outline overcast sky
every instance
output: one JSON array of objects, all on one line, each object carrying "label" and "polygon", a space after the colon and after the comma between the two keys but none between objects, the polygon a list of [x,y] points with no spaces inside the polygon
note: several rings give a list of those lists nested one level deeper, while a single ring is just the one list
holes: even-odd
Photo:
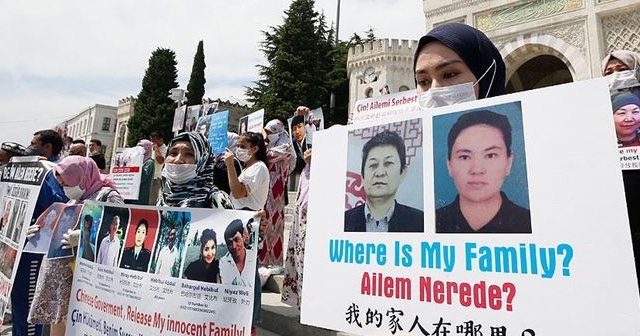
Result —
[{"label": "overcast sky", "polygon": [[[209,0],[169,1],[161,0],[127,1],[121,0],[99,1],[73,0],[64,1],[0,0],[0,126],[2,130],[0,141],[17,141],[27,145],[33,132],[39,129],[49,128],[77,114],[93,104],[117,105],[119,98],[137,95],[141,88],[141,82],[152,51],[159,47],[169,48],[176,52],[178,65],[178,83],[186,89],[198,40],[204,40],[206,89],[205,96],[213,99],[233,97],[244,98],[244,87],[258,79],[255,64],[266,64],[258,47],[263,38],[261,31],[283,23],[284,10],[288,8],[291,0]],[[371,26],[378,38],[418,39],[425,32],[425,22],[422,10],[422,0],[341,0],[340,39],[345,40],[356,32],[361,35]],[[316,10],[325,13],[328,23],[335,22],[337,0],[316,0]]]}]

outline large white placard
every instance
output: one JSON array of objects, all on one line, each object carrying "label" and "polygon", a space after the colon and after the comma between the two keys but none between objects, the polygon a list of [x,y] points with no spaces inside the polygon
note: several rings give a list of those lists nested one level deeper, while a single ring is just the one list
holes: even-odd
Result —
[{"label": "large white placard", "polygon": [[[476,101],[422,112],[410,112],[397,117],[365,121],[346,127],[333,127],[316,135],[314,141],[307,230],[301,323],[363,335],[636,335],[640,334],[640,305],[615,133],[611,126],[609,91],[605,80],[597,79]],[[504,161],[497,185],[503,199],[499,213],[490,222],[496,233],[444,233],[463,231],[460,215],[472,224],[481,211],[454,210],[460,197],[482,203],[481,192],[494,183],[483,180],[496,170],[475,159],[493,160],[499,157],[493,145],[476,152],[490,137],[486,135],[462,146],[458,139],[471,139],[465,127],[456,137],[454,129],[473,116],[486,113],[508,120],[512,132],[511,156]],[[403,137],[408,165],[403,176],[391,176],[391,170],[373,176],[381,179],[370,181],[360,173],[394,162],[382,149],[375,154],[384,159],[362,165],[362,144],[385,130]],[[383,218],[392,233],[364,232],[366,225],[379,225],[365,222],[363,207],[367,191],[384,190],[392,177],[400,180],[394,211]],[[451,158],[449,154],[450,134],[454,134]],[[500,133],[490,126],[476,125],[474,130],[488,128]],[[460,172],[474,177],[465,183]]]}]

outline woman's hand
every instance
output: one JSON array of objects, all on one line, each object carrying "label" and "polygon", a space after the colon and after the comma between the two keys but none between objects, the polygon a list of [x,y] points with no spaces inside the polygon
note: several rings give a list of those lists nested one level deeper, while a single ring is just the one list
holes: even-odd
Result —
[{"label": "woman's hand", "polygon": [[311,149],[307,149],[303,154],[303,160],[304,160],[306,164],[310,164],[312,154]]},{"label": "woman's hand", "polygon": [[264,233],[267,229],[268,222],[267,219],[267,212],[264,210],[258,210],[254,215],[254,217],[260,219],[259,230],[260,233]]},{"label": "woman's hand", "polygon": [[234,164],[235,154],[227,148],[226,148],[223,159],[225,163],[225,165],[234,167],[233,166]]}]

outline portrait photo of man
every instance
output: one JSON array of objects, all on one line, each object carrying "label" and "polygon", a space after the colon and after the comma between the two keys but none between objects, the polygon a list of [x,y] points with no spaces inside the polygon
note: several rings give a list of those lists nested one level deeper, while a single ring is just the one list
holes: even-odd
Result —
[{"label": "portrait photo of man", "polygon": [[120,239],[117,235],[117,232],[120,226],[120,217],[116,214],[108,225],[109,230],[107,235],[102,238],[98,252],[96,262],[100,264],[114,267],[118,267],[118,260],[120,252],[121,247],[121,243]]},{"label": "portrait photo of man", "polygon": [[[528,206],[528,191],[526,179],[526,165],[524,155],[524,141],[522,133],[521,115],[519,104],[508,110],[518,114],[518,152],[513,150],[513,127],[507,115],[488,110],[477,110],[461,114],[449,129],[446,139],[446,155],[438,156],[437,151],[435,161],[446,160],[446,173],[455,187],[456,197],[448,204],[438,207],[438,201],[443,199],[442,192],[445,188],[439,188],[436,182],[436,213],[435,217],[437,233],[531,233],[531,221]],[[442,126],[437,119],[441,116],[435,116],[434,121],[434,138],[436,129]],[[515,160],[519,160],[518,174],[514,177]],[[508,192],[505,188],[505,182],[509,179],[513,180]],[[520,205],[510,199],[507,195],[518,196]],[[438,163],[436,163],[436,178],[445,179],[444,174],[438,175]],[[434,145],[439,146],[438,141],[434,139]]]},{"label": "portrait photo of man", "polygon": [[[407,162],[407,150],[404,139],[396,132],[391,130],[383,130],[367,140],[362,149],[361,154],[360,175],[364,192],[364,203],[346,210],[344,216],[344,232],[424,232],[424,212],[420,209],[400,203],[397,199],[399,189],[405,180],[409,166]],[[413,188],[421,193],[422,185],[420,178],[419,187]],[[423,200],[420,194],[419,203]]]},{"label": "portrait photo of man", "polygon": [[240,219],[234,219],[226,228],[224,234],[225,243],[227,247],[228,251],[224,256],[220,258],[219,264],[220,270],[220,276],[223,284],[237,285],[241,286],[252,287],[256,277],[252,273],[256,266],[256,259],[247,257],[247,250],[249,247],[249,233]]}]

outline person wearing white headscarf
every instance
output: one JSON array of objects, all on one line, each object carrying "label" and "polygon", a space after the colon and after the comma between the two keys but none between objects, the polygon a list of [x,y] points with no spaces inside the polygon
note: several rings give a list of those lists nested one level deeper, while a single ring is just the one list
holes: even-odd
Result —
[{"label": "person wearing white headscarf", "polygon": [[638,97],[640,97],[640,55],[639,53],[627,50],[615,50],[605,56],[605,57],[602,61],[602,75],[608,78],[611,91],[630,91]]},{"label": "person wearing white headscarf", "polygon": [[290,172],[295,166],[295,151],[289,135],[285,130],[284,124],[279,119],[273,119],[266,124],[263,130],[263,134],[267,145],[268,168],[270,177],[269,192],[265,207],[267,226],[264,237],[263,244],[258,256],[260,266],[271,267],[277,272],[283,268],[283,238],[285,221],[284,221],[287,187],[287,179]]}]

